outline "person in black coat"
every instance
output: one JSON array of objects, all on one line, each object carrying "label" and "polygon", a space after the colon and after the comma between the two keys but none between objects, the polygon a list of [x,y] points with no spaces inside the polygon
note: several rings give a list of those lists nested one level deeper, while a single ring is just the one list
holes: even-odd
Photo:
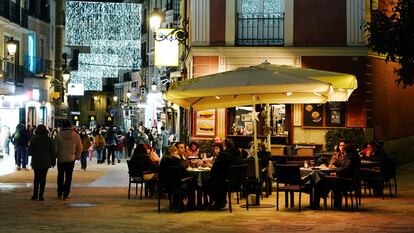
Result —
[{"label": "person in black coat", "polygon": [[56,157],[55,153],[52,139],[48,136],[48,132],[47,128],[43,125],[38,125],[35,131],[35,135],[30,139],[29,151],[32,156],[31,165],[34,171],[34,178],[33,193],[32,200],[44,201],[44,195],[46,180],[48,169],[52,166],[54,167],[56,163]]},{"label": "person in black coat", "polygon": [[[150,158],[147,152],[147,150],[144,144],[138,144],[134,151],[134,152],[130,160],[138,168],[140,172],[144,173],[143,176],[146,181],[146,190],[148,190],[150,197],[155,193],[155,179],[157,174],[158,168],[158,166],[153,163]],[[147,177],[144,176],[149,176]]]},{"label": "person in black coat", "polygon": [[239,151],[235,147],[233,140],[226,139],[224,142],[224,151],[219,154],[214,163],[211,170],[210,174],[211,178],[209,182],[210,206],[210,210],[216,210],[224,208],[226,205],[226,188],[227,186],[226,181],[228,178],[228,169],[230,165],[242,165],[243,161]]},{"label": "person in black coat", "polygon": [[[169,186],[163,182],[170,176],[179,176],[180,180],[187,180],[184,182],[182,182],[181,187],[168,187],[169,189],[180,188],[183,193],[183,198],[188,198],[188,203],[186,209],[195,209],[195,186],[191,179],[186,179],[191,177],[186,169],[186,161],[182,159],[178,154],[178,150],[176,146],[171,146],[167,148],[166,153],[162,158],[160,164],[159,174],[160,180],[161,185]],[[173,204],[174,208],[179,209],[185,208],[183,202],[183,200],[179,200],[179,195],[173,195]],[[179,174],[168,174],[167,167],[180,167]]]}]

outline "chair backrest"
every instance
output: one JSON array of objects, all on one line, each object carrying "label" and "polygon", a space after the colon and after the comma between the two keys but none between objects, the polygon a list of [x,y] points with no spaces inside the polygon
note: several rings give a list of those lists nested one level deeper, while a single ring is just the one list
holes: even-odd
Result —
[{"label": "chair backrest", "polygon": [[276,181],[279,183],[289,184],[293,185],[297,185],[301,183],[300,170],[300,166],[299,166],[295,164],[276,164],[275,167],[275,173]]},{"label": "chair backrest", "polygon": [[[255,166],[255,160],[253,159],[246,159],[245,161],[244,159],[246,166],[247,164],[247,172],[246,176],[250,178],[255,177],[256,177]],[[259,158],[258,162],[259,166],[259,172],[261,169],[261,161]]]},{"label": "chair backrest", "polygon": [[171,188],[178,187],[181,185],[181,171],[182,167],[178,166],[164,166],[166,167],[161,167],[158,173],[159,175],[159,183],[167,188]]},{"label": "chair backrest", "polygon": [[303,160],[301,161],[287,161],[286,164],[295,165],[301,167],[305,166],[304,165],[304,161]]},{"label": "chair backrest", "polygon": [[246,179],[248,166],[247,164],[242,164],[244,165],[230,165],[228,169],[228,181],[230,185],[239,185],[243,184]]},{"label": "chair backrest", "polygon": [[142,176],[142,172],[141,172],[136,164],[129,160],[127,160],[128,170],[128,174],[129,172],[130,177],[138,177]]}]

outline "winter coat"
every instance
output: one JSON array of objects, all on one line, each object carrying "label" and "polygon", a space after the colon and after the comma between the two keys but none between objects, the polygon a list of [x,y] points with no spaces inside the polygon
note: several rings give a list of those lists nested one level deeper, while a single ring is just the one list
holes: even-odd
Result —
[{"label": "winter coat", "polygon": [[82,143],[79,135],[74,131],[70,128],[65,128],[55,137],[54,141],[56,153],[56,158],[57,156],[58,163],[72,162],[79,158],[82,150]]},{"label": "winter coat", "polygon": [[37,168],[50,168],[51,166],[55,166],[56,162],[56,157],[52,139],[47,136],[49,135],[35,135],[30,139],[29,150],[30,154],[32,157],[31,163],[32,168],[36,169]]}]

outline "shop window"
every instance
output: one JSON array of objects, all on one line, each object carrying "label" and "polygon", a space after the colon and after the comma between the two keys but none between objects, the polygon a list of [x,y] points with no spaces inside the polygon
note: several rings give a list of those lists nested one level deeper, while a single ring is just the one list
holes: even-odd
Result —
[{"label": "shop window", "polygon": [[[227,111],[228,122],[227,135],[248,136],[253,135],[253,120],[256,120],[257,128],[257,133],[259,137],[266,136],[269,132],[271,136],[288,136],[289,132],[288,116],[290,112],[290,105],[280,104],[275,105],[269,105],[270,109],[266,109],[265,105],[256,105],[256,110],[257,116],[252,116],[252,107],[244,107],[228,108]],[[266,123],[268,115],[269,115],[268,111],[270,111],[270,128],[266,127]]]}]

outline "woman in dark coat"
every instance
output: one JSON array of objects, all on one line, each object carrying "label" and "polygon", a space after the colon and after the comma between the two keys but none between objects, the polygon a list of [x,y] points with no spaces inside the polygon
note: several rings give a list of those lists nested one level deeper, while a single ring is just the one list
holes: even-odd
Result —
[{"label": "woman in dark coat", "polygon": [[39,125],[35,130],[35,134],[30,140],[29,147],[29,151],[32,156],[32,167],[34,171],[34,184],[32,200],[36,200],[43,201],[44,199],[43,195],[45,190],[46,178],[48,170],[51,166],[55,166],[56,162],[56,158],[53,145],[52,139],[48,137],[48,132],[47,128],[43,125]]}]

